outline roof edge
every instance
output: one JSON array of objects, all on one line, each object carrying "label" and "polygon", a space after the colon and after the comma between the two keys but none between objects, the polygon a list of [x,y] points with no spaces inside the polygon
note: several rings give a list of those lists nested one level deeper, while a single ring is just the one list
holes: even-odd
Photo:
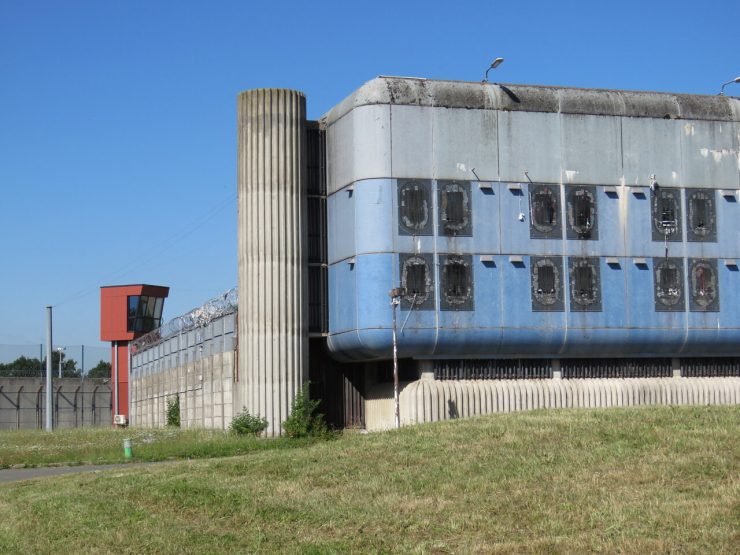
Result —
[{"label": "roof edge", "polygon": [[740,122],[740,98],[728,96],[601,89],[589,89],[569,87],[436,80],[412,77],[395,77],[381,76],[367,82],[331,109],[321,120],[330,125],[354,109],[363,106],[379,104],[494,110],[542,112],[590,115]]}]

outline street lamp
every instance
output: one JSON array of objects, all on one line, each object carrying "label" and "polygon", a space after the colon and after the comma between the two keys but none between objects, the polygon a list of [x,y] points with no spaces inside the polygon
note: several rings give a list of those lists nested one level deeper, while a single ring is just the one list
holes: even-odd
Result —
[{"label": "street lamp", "polygon": [[720,96],[724,95],[724,92],[723,92],[726,85],[734,83],[740,83],[740,76],[727,82],[722,84],[720,93],[719,94]]},{"label": "street lamp", "polygon": [[58,346],[57,351],[59,355],[58,366],[58,377],[62,379],[62,363],[63,353],[66,349],[66,347],[59,347]]},{"label": "street lamp", "polygon": [[488,81],[488,73],[489,73],[491,69],[493,69],[497,68],[500,64],[504,62],[504,58],[500,57],[497,57],[491,64],[487,70],[486,71],[485,76],[482,82],[484,82],[484,83]]},{"label": "street lamp", "polygon": [[396,310],[401,301],[401,297],[405,296],[406,292],[405,288],[400,287],[392,289],[388,294],[391,298],[392,316],[392,332],[393,354],[394,395],[394,419],[396,428],[400,428],[400,404],[398,367],[397,346],[397,323]]}]

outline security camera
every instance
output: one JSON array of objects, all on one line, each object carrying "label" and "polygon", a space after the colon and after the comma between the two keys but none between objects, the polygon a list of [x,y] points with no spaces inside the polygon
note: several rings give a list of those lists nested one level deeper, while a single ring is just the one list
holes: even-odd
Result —
[{"label": "security camera", "polygon": [[525,220],[525,214],[522,212],[521,211],[518,215],[518,219],[520,222],[524,222]]}]

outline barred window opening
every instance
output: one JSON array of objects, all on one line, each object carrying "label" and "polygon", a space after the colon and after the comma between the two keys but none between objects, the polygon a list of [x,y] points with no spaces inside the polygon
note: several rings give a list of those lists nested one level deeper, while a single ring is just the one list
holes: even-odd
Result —
[{"label": "barred window opening", "polygon": [[448,181],[442,180],[438,182],[438,208],[439,234],[447,236],[472,236],[471,188],[469,182]]},{"label": "barred window opening", "polygon": [[410,264],[407,269],[406,286],[407,296],[412,299],[426,296],[426,267],[422,264]]},{"label": "barred window opening", "polygon": [[446,287],[445,294],[449,302],[460,301],[464,301],[467,296],[467,268],[460,262],[453,262],[448,264],[444,267]]},{"label": "barred window opening", "polygon": [[553,295],[555,292],[555,276],[554,267],[550,266],[543,266],[539,268],[538,275],[538,293],[541,295]]},{"label": "barred window opening", "polygon": [[589,230],[593,226],[591,204],[590,200],[586,195],[576,196],[575,208],[576,210],[576,225],[584,230]]},{"label": "barred window opening", "polygon": [[665,296],[674,298],[680,296],[679,281],[679,274],[676,268],[665,267],[660,269],[660,279],[659,286],[661,291]]},{"label": "barred window opening", "polygon": [[554,311],[559,312],[564,310],[563,287],[562,275],[563,269],[561,257],[530,257],[531,271],[531,285],[532,307],[533,311]]},{"label": "barred window opening", "polygon": [[656,241],[682,241],[682,228],[680,207],[679,203],[681,196],[681,192],[679,189],[665,188],[657,188],[651,192],[652,214],[653,223],[652,228],[652,239]]},{"label": "barred window opening", "polygon": [[431,235],[433,231],[431,226],[432,222],[431,213],[431,182],[427,180],[400,180],[398,186],[398,210],[399,230],[402,235]]},{"label": "barred window opening", "polygon": [[458,225],[463,224],[464,220],[464,202],[463,193],[460,191],[448,191],[446,194],[446,220],[448,223]]},{"label": "barred window opening", "polygon": [[717,275],[717,271],[716,260],[708,259],[690,259],[690,278],[689,282],[691,294],[690,303],[690,311],[697,311],[714,312],[719,311],[719,285]]},{"label": "barred window opening", "polygon": [[412,188],[408,188],[403,192],[402,213],[402,217],[406,226],[412,229],[421,229],[426,222],[427,216],[427,206],[424,192],[417,186]]},{"label": "barred window opening", "polygon": [[692,226],[696,232],[706,229],[709,218],[708,203],[706,199],[696,198],[694,201],[694,212],[692,220]]},{"label": "barred window opening", "polygon": [[687,236],[689,241],[713,242],[717,240],[715,197],[714,191],[709,191],[708,190],[687,190],[688,231]]},{"label": "barred window opening", "polygon": [[427,254],[401,254],[399,255],[400,277],[400,286],[405,289],[405,294],[402,299],[402,307],[406,309],[434,310],[434,287],[431,256]]},{"label": "barred window opening", "polygon": [[534,198],[534,219],[536,223],[542,226],[551,226],[556,223],[556,204],[551,191],[546,190],[535,193]]},{"label": "barred window opening", "polygon": [[439,261],[441,285],[440,292],[440,310],[474,310],[473,289],[472,257],[468,255],[440,255]]},{"label": "barred window opening", "polygon": [[599,259],[595,257],[569,258],[570,286],[570,295],[571,299],[570,310],[576,312],[588,311],[589,312],[600,312],[602,308],[601,300]]},{"label": "barred window opening", "polygon": [[662,199],[661,204],[661,225],[665,228],[671,227],[675,226],[676,222],[675,207],[672,202],[667,199]]},{"label": "barred window opening", "polygon": [[595,295],[593,284],[593,272],[590,266],[582,266],[574,268],[575,286],[574,293],[579,298],[585,300],[592,300]]}]

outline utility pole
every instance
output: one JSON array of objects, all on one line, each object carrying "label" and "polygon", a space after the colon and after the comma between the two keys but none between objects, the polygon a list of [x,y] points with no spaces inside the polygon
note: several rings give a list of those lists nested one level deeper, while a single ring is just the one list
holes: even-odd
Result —
[{"label": "utility pole", "polygon": [[46,351],[46,412],[45,427],[46,431],[50,432],[53,430],[52,409],[52,324],[52,306],[47,306],[47,328]]},{"label": "utility pole", "polygon": [[394,407],[395,427],[400,429],[400,404],[399,381],[398,368],[397,345],[397,307],[399,306],[401,299],[406,293],[405,288],[394,288],[389,293],[391,298],[392,316],[392,332],[393,354],[394,395]]}]

